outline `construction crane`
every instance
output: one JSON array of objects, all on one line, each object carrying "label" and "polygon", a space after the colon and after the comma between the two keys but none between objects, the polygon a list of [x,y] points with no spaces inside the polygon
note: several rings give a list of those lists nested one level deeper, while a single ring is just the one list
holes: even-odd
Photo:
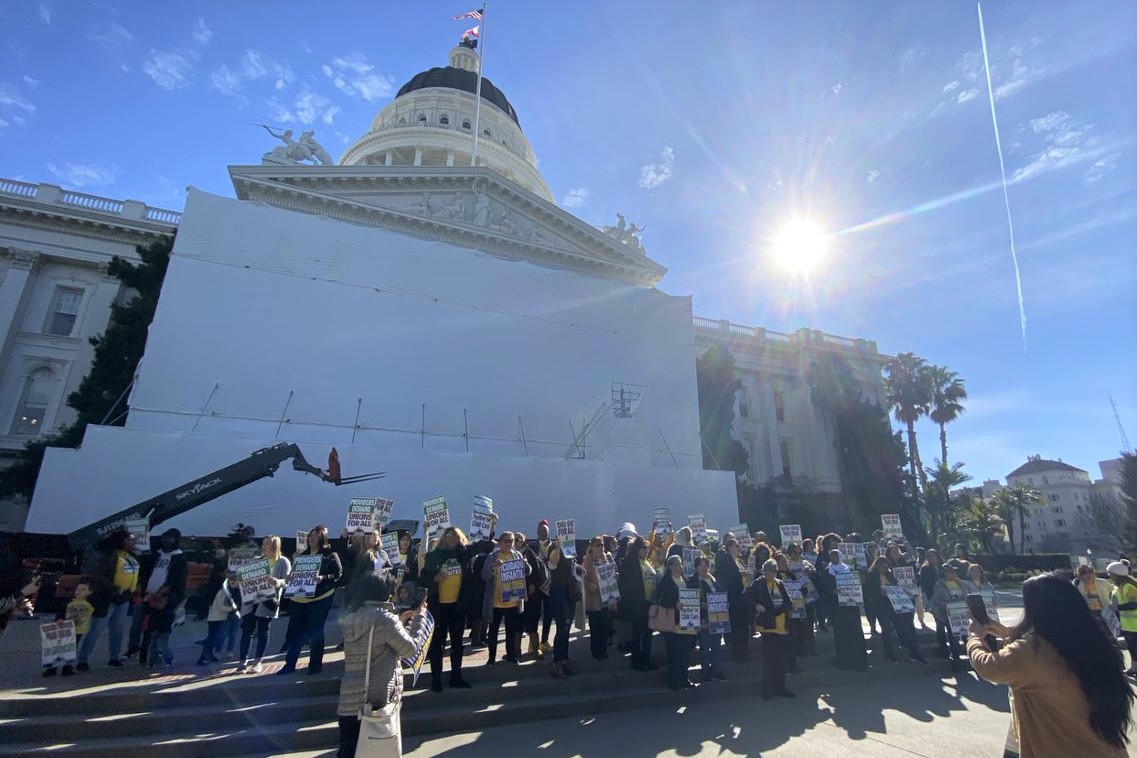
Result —
[{"label": "construction crane", "polygon": [[1108,395],[1120,436],[1122,444],[1122,451],[1127,454],[1133,454],[1133,450],[1123,427],[1118,410],[1111,394]]}]

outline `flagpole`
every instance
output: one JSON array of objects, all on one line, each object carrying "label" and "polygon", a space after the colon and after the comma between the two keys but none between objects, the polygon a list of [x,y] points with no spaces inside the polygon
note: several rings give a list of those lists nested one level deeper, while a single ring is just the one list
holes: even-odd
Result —
[{"label": "flagpole", "polygon": [[488,3],[482,5],[479,39],[478,43],[481,50],[478,55],[478,72],[475,97],[476,96],[473,146],[471,157],[471,166],[476,166],[476,159],[480,133],[480,124],[481,94],[484,63],[485,43],[486,13]]}]

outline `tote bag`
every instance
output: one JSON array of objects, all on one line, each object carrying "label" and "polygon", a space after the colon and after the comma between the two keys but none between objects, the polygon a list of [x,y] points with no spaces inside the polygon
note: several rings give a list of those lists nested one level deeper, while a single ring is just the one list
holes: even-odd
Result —
[{"label": "tote bag", "polygon": [[369,694],[371,654],[374,632],[374,625],[369,632],[365,674],[364,704],[359,715],[360,730],[356,745],[356,755],[362,758],[401,758],[402,753],[400,713],[401,709],[401,702],[390,703],[377,711],[371,706]]}]

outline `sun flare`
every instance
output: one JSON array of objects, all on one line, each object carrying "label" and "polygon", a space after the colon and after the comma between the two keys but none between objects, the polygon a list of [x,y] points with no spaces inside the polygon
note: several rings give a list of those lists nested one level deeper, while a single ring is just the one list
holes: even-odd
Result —
[{"label": "sun flare", "polygon": [[817,223],[805,218],[795,218],[782,227],[773,239],[770,249],[771,258],[780,267],[790,272],[804,274],[811,271],[824,261],[829,252],[830,238]]}]

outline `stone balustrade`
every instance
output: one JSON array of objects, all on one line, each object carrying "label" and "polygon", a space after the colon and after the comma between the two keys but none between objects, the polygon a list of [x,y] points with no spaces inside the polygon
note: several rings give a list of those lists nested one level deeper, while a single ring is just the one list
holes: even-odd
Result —
[{"label": "stone balustrade", "polygon": [[56,185],[44,183],[36,184],[10,179],[0,178],[0,196],[10,196],[36,200],[46,204],[79,208],[94,212],[171,226],[177,226],[180,221],[181,213],[177,211],[152,207],[136,200],[120,200],[64,189]]},{"label": "stone balustrade", "polygon": [[832,348],[876,355],[878,351],[875,341],[843,337],[805,328],[800,329],[792,333],[777,332],[760,327],[752,327],[733,323],[729,321],[693,316],[693,323],[696,331],[712,337],[733,339],[744,338],[760,342],[765,341],[793,345],[819,345]]}]

